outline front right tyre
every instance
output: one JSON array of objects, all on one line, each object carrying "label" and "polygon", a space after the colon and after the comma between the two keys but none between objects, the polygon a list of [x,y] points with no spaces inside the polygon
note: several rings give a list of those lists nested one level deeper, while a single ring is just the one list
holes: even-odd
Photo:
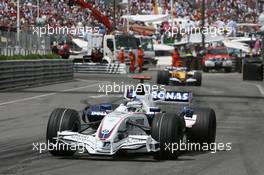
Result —
[{"label": "front right tyre", "polygon": [[[160,149],[159,151],[154,153],[154,158],[157,159],[175,159],[179,156],[180,152],[179,148],[180,144],[180,142],[183,138],[183,136],[185,128],[185,122],[183,118],[175,114],[169,113],[162,113],[164,114],[156,115],[154,118],[152,124],[151,134],[152,138],[156,140],[159,144]],[[172,149],[176,148],[176,147],[173,146],[177,146],[177,148],[177,149],[173,150]]]},{"label": "front right tyre", "polygon": [[200,72],[195,72],[193,77],[194,77],[195,80],[196,78],[195,86],[201,86],[202,84],[202,73]]},{"label": "front right tyre", "polygon": [[197,115],[196,122],[193,127],[188,129],[187,132],[188,141],[194,143],[205,144],[210,144],[215,142],[216,130],[216,117],[215,112],[213,109],[209,108],[194,108],[194,115]]}]

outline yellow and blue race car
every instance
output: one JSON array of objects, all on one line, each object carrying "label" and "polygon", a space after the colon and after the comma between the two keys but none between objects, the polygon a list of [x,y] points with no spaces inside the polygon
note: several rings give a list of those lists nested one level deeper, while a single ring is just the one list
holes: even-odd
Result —
[{"label": "yellow and blue race car", "polygon": [[198,71],[188,71],[188,68],[184,67],[165,67],[165,69],[157,72],[157,84],[167,85],[171,84],[175,85],[179,85],[186,86],[184,85],[191,86],[201,86],[202,84],[202,73]]}]

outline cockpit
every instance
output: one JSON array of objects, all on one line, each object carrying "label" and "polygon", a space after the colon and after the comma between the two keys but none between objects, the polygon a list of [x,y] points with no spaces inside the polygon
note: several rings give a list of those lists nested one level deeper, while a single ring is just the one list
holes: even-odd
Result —
[{"label": "cockpit", "polygon": [[128,99],[132,99],[137,97],[144,96],[150,94],[150,86],[143,84],[138,84],[136,87],[132,86],[128,89],[126,89],[125,98]]}]

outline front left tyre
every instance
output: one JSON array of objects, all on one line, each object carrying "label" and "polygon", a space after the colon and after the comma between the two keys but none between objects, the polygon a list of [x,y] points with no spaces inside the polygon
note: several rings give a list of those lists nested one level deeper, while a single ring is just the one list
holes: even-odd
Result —
[{"label": "front left tyre", "polygon": [[56,139],[57,135],[58,132],[65,131],[69,131],[76,132],[80,131],[81,125],[80,118],[78,112],[74,110],[70,109],[60,108],[56,108],[51,114],[49,119],[47,128],[46,137],[47,143],[52,144],[54,149],[49,149],[49,151],[52,155],[57,156],[71,156],[77,151],[75,150],[70,150],[70,146],[61,142],[60,142]]},{"label": "front left tyre", "polygon": [[170,75],[169,71],[158,71],[157,76],[157,84],[168,85],[169,85],[169,81]]}]

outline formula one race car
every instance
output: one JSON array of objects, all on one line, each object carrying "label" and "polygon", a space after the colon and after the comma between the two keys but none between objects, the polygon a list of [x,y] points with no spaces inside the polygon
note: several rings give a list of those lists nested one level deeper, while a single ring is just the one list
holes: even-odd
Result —
[{"label": "formula one race car", "polygon": [[182,85],[197,86],[201,86],[202,82],[202,73],[197,71],[187,71],[189,70],[185,67],[166,67],[164,70],[160,71],[158,71],[157,78],[157,84],[169,85],[171,81],[174,85]]},{"label": "formula one race car", "polygon": [[[83,116],[85,124],[81,124],[80,118],[78,112],[72,109],[60,108],[53,111],[49,119],[46,138],[48,143],[53,145],[53,149],[49,149],[50,153],[55,156],[72,156],[77,150],[69,149],[75,147],[84,148],[87,153],[91,155],[106,155],[110,156],[114,155],[120,150],[134,150],[145,147],[148,152],[153,152],[154,158],[161,159],[176,159],[180,152],[180,149],[169,149],[169,144],[179,144],[188,142],[200,144],[204,143],[209,144],[215,142],[216,126],[216,118],[214,110],[209,108],[191,108],[192,93],[188,92],[168,92],[160,91],[150,92],[150,86],[141,82],[133,89],[127,89],[124,95],[125,99],[124,103],[120,104],[116,109],[112,109],[111,105],[107,104],[102,104],[96,107],[85,109]],[[173,105],[173,110],[169,111],[162,111],[158,104]],[[99,123],[98,127],[94,127],[94,130],[87,132],[95,123]],[[177,111],[175,107],[181,104],[184,106]],[[150,79],[147,77],[133,77],[139,79]]]}]

